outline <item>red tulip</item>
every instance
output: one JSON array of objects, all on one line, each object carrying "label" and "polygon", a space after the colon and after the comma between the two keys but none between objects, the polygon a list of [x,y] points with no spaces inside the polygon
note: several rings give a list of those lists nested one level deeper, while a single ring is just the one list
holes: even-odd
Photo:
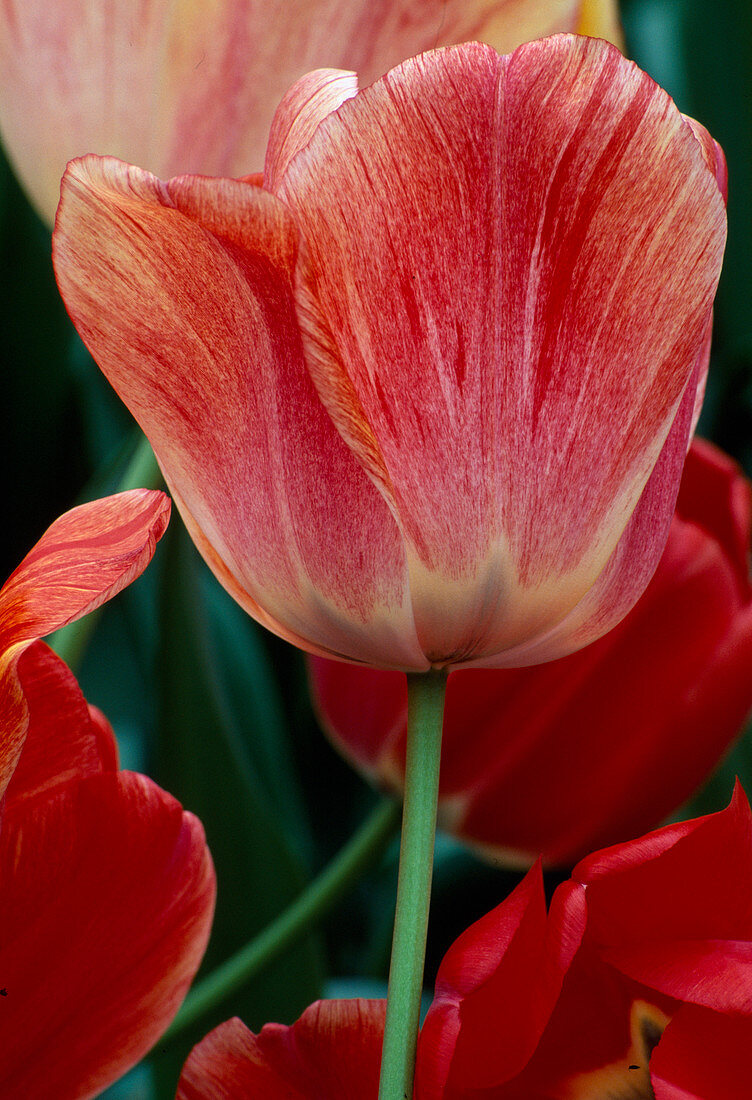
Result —
[{"label": "red tulip", "polygon": [[[740,729],[752,705],[752,591],[748,568],[752,507],[749,484],[735,464],[710,444],[697,440],[690,450],[667,546],[655,576],[632,612],[607,636],[586,649],[545,666],[519,670],[463,671],[450,674],[444,729],[440,796],[443,825],[461,838],[497,856],[529,863],[541,852],[548,863],[569,863],[594,847],[637,835],[661,821],[697,788]],[[309,663],[313,693],[325,730],[348,758],[377,783],[400,791],[403,782],[407,700],[404,676],[315,658]]]},{"label": "red tulip", "polygon": [[166,182],[108,157],[73,161],[65,177],[53,248],[59,284],[71,315],[90,350],[142,425],[194,540],[223,584],[258,621],[311,652],[392,668],[531,664],[562,655],[605,633],[635,602],[657,564],[667,533],[707,360],[710,315],[725,233],[722,156],[705,130],[681,116],[666,94],[604,41],[560,36],[524,46],[506,58],[477,43],[434,52],[409,61],[359,93],[353,75],[320,70],[295,84],[274,117],[263,183],[186,177]]},{"label": "red tulip", "polygon": [[[18,662],[17,681],[25,702],[29,736],[6,792],[0,834],[0,968],[3,1056],[0,1065],[0,1095],[7,1100],[81,1100],[96,1095],[141,1058],[172,1020],[200,963],[209,936],[215,893],[214,873],[200,822],[145,776],[117,771],[115,739],[103,715],[89,709],[69,669],[40,641],[27,649]],[[16,720],[15,707],[8,716],[5,699],[0,706],[0,737]]]},{"label": "red tulip", "polygon": [[59,195],[59,181],[68,159],[91,151],[110,153],[144,165],[163,177],[182,172],[240,176],[261,167],[272,113],[288,87],[303,74],[324,64],[358,69],[369,83],[406,57],[432,47],[473,38],[485,40],[504,52],[526,41],[559,31],[576,31],[581,0],[367,0],[212,0],[106,0],[8,0],[0,6],[0,123],[4,144],[40,213],[51,225]]},{"label": "red tulip", "polygon": [[0,711],[3,721],[0,743],[0,795],[1,799],[23,746],[28,717],[24,695],[17,676],[17,663],[24,650],[35,640],[92,611],[132,582],[146,567],[168,523],[171,502],[162,492],[137,489],[76,507],[55,521],[0,590]]},{"label": "red tulip", "polygon": [[[538,865],[505,902],[468,929],[451,947],[439,969],[435,995],[419,1038],[415,1100],[605,1100],[612,1097],[639,1100],[745,1100],[749,1093],[749,1044],[752,1037],[752,815],[740,788],[725,812],[676,825],[588,857],[555,893],[548,914]],[[384,1002],[318,1002],[290,1028],[269,1024],[255,1037],[237,1020],[222,1025],[195,1047],[184,1068],[177,1100],[234,1100],[262,1096],[267,1100],[376,1100]]]}]

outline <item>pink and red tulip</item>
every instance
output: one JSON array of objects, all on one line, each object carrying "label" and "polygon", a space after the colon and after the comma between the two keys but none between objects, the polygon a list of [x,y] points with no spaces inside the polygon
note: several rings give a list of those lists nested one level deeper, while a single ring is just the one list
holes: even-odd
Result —
[{"label": "pink and red tulip", "polygon": [[17,676],[17,662],[29,644],[95,609],[133,581],[148,564],[169,520],[170,500],[161,492],[137,489],[75,507],[56,520],[0,589],[0,711],[3,721],[0,743],[0,799],[22,751],[28,717],[25,698]]},{"label": "pink and red tulip", "polygon": [[[635,607],[613,631],[586,649],[547,665],[527,669],[454,672],[449,677],[443,741],[439,812],[445,828],[496,857],[531,862],[539,853],[549,863],[570,863],[591,849],[634,836],[659,823],[700,785],[740,729],[752,705],[752,587],[748,573],[752,506],[749,484],[735,464],[712,445],[696,440],[689,452],[668,542],[656,574]],[[407,697],[405,676],[312,657],[310,667],[313,692],[323,724],[336,746],[365,774],[380,785],[401,792],[404,778]]]},{"label": "pink and red tulip", "polygon": [[213,571],[244,608],[279,635],[311,652],[386,668],[421,671],[433,666],[516,666],[554,659],[599,637],[624,616],[647,584],[665,543],[707,364],[711,309],[725,237],[722,153],[702,127],[681,115],[659,87],[604,41],[556,35],[500,58],[489,46],[470,44],[416,57],[360,92],[352,74],[321,70],[296,83],[274,116],[263,182],[185,176],[166,182],[111,158],[88,157],[71,164],[64,180],[53,246],[62,296],[83,339],[148,436],[184,520]]},{"label": "pink and red tulip", "polygon": [[[415,1100],[607,1100],[745,1100],[749,1093],[749,1045],[752,1038],[752,814],[740,788],[724,812],[673,826],[586,858],[554,895],[548,913],[538,865],[505,902],[468,929],[451,947],[439,969],[434,997],[418,1041]],[[318,1002],[294,1026],[267,1025],[256,1037],[236,1019],[220,1026],[192,1050],[177,1090],[179,1100],[241,1100],[262,1095],[266,1100],[375,1100],[384,1014],[383,1001]]]},{"label": "pink and red tulip", "polygon": [[274,109],[291,84],[308,71],[326,65],[358,70],[369,83],[405,58],[428,48],[478,38],[505,52],[528,40],[561,31],[576,31],[581,0],[408,0],[215,0],[210,4],[197,0],[69,0],[7,0],[0,8],[0,131],[16,170],[42,216],[52,225],[59,196],[59,181],[68,160],[89,152],[108,153],[143,165],[164,178],[185,172],[239,177],[261,168]]},{"label": "pink and red tulip", "polygon": [[[214,873],[200,822],[146,777],[117,770],[117,753],[111,728],[100,713],[88,707],[69,669],[41,641],[28,647],[17,663],[17,681],[25,703],[27,734],[25,746],[5,794],[0,831],[0,968],[3,1050],[0,1072],[0,1094],[7,1100],[83,1100],[96,1094],[137,1063],[171,1022],[201,961],[210,930],[215,894]],[[0,705],[0,738],[15,730],[15,706],[8,712],[5,698]]]}]

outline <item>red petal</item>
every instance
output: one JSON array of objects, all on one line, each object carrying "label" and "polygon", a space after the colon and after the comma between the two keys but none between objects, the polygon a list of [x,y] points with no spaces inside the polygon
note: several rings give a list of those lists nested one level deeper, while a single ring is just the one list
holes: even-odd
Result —
[{"label": "red petal", "polygon": [[752,815],[742,789],[738,786],[730,806],[720,813],[666,827],[639,840],[606,850],[586,859],[576,867],[573,876],[588,887],[588,934],[604,959],[631,978],[672,997],[720,1008],[752,1009]]},{"label": "red petal", "polygon": [[650,1069],[656,1100],[748,1100],[750,1089],[749,1054],[752,1043],[752,1020],[748,1017],[717,1013],[684,1005],[670,1022],[650,1061]]},{"label": "red petal", "polygon": [[200,822],[144,776],[121,773],[95,776],[58,788],[47,798],[36,798],[31,813],[21,803],[7,813],[0,836],[0,880],[4,897],[0,920],[0,974],[5,995],[2,1000],[4,1056],[0,1073],[0,1093],[8,1100],[42,1100],[52,1096],[74,1096],[80,1100],[96,1094],[141,1058],[172,1020],[197,968],[207,942],[214,903],[214,875]]},{"label": "red petal", "polygon": [[[299,287],[299,309],[316,384],[336,424],[394,506],[410,547],[411,589],[422,646],[434,662],[490,660],[553,629],[592,587],[621,537],[664,445],[703,346],[725,235],[723,198],[693,131],[658,86],[602,41],[555,37],[523,47],[508,59],[480,46],[457,47],[409,61],[328,116],[284,174],[277,192],[294,212],[305,240]],[[656,493],[663,510],[640,525],[639,542],[665,537],[679,474],[673,461]]]},{"label": "red petal", "polygon": [[348,1001],[321,1001],[309,1007],[291,1028],[269,1023],[256,1037],[237,1019],[223,1023],[194,1048],[185,1065],[178,1089],[177,1100],[241,1100],[245,1097],[262,1097],[266,1100],[361,1100],[377,1096],[385,1006],[381,1001],[352,1000]]},{"label": "red petal", "polygon": [[455,1089],[481,1089],[501,1085],[520,1072],[535,1050],[558,999],[564,979],[583,935],[585,923],[584,893],[573,883],[559,889],[547,917],[540,868],[534,868],[506,901],[468,929],[450,948],[439,969],[434,999],[421,1032],[418,1051],[417,1094],[424,1100],[436,1100]]},{"label": "red petal", "polygon": [[55,238],[56,271],[69,309],[97,359],[148,434],[182,514],[211,567],[251,614],[296,645],[362,660],[419,669],[427,664],[417,645],[407,592],[402,540],[385,503],[351,455],[321,405],[304,364],[291,290],[298,234],[285,207],[270,194],[243,182],[186,177],[164,184],[148,174],[109,159],[88,158],[68,168]]},{"label": "red petal", "polygon": [[[5,801],[6,810],[23,804],[23,813],[31,812],[30,803],[38,797],[47,797],[57,787],[86,776],[117,770],[117,747],[112,729],[103,717],[95,721],[73,675],[64,662],[40,641],[26,649],[18,663],[18,679],[28,711],[28,730],[20,759],[7,789]],[[7,716],[2,715],[0,724],[4,729]]]}]

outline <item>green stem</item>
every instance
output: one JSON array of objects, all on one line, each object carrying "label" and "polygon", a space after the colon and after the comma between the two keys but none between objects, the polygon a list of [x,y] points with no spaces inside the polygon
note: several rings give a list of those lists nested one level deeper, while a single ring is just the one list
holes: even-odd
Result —
[{"label": "green stem", "polygon": [[195,986],[191,991],[162,1041],[168,1042],[180,1034],[214,1006],[242,986],[279,956],[302,935],[307,932],[332,909],[344,894],[383,853],[389,841],[396,833],[399,821],[399,804],[390,800],[380,802],[374,811],[334,859],[297,899],[259,935]]},{"label": "green stem", "polygon": [[379,1100],[409,1100],[412,1096],[430,899],[437,806],[440,756],[446,677],[445,672],[433,671],[428,673],[408,675],[408,726],[405,788],[399,874],[379,1094]]},{"label": "green stem", "polygon": [[[71,623],[54,633],[49,640],[50,645],[74,672],[78,669],[102,611],[101,606],[83,618]],[[117,487],[117,492],[135,488],[158,488],[162,482],[160,471],[148,440],[141,436],[134,453]]]}]

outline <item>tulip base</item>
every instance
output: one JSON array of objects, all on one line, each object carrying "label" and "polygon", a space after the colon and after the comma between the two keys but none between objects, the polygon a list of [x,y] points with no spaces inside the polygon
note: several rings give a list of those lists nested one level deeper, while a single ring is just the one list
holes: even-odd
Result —
[{"label": "tulip base", "polygon": [[399,874],[379,1094],[379,1100],[404,1100],[412,1095],[425,955],[437,809],[442,727],[447,675],[442,670],[408,675],[408,723],[404,802]]}]

